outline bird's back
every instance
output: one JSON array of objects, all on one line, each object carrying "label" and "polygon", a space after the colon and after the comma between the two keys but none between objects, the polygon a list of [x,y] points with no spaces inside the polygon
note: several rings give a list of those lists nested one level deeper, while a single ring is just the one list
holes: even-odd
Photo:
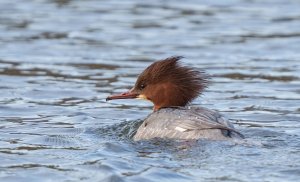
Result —
[{"label": "bird's back", "polygon": [[182,107],[174,107],[170,108],[163,108],[157,111],[150,114],[144,121],[133,138],[135,140],[145,140],[155,138],[187,139],[202,139],[223,140],[227,140],[233,137],[237,137],[241,138],[243,136],[234,129],[233,125],[219,113],[213,110],[208,109],[203,107],[194,107],[190,108]]}]

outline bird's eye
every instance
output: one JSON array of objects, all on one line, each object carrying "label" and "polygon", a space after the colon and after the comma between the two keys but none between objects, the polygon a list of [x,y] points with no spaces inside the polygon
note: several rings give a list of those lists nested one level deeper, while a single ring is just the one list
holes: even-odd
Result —
[{"label": "bird's eye", "polygon": [[140,87],[141,91],[142,90],[147,86],[145,84],[141,84]]}]

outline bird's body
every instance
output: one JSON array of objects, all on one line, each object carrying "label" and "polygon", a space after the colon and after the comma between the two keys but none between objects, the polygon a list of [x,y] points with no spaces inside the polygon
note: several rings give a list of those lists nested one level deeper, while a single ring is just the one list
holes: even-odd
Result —
[{"label": "bird's body", "polygon": [[130,91],[120,94],[114,95],[107,97],[107,100],[120,99],[128,99],[139,98],[148,100],[154,103],[154,112],[147,117],[137,131],[133,139],[136,140],[145,140],[155,138],[186,139],[200,139],[223,140],[234,138],[243,138],[242,134],[235,130],[232,124],[216,111],[201,107],[190,108],[185,106],[201,94],[203,90],[207,87],[209,78],[203,71],[198,71],[189,67],[180,65],[179,60],[183,57],[171,57],[166,59],[155,62],[145,69],[139,76],[134,86]]},{"label": "bird's body", "polygon": [[202,107],[175,107],[171,108],[163,108],[150,114],[143,122],[132,139],[137,140],[145,140],[155,138],[185,139],[202,139],[221,140],[225,140],[231,138],[242,138],[241,134],[234,129],[232,124],[229,121],[216,111],[212,110]]}]

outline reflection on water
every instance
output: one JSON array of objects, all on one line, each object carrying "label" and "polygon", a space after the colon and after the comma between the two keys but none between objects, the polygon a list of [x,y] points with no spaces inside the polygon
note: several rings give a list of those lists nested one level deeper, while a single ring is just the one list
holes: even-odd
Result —
[{"label": "reflection on water", "polygon": [[[235,0],[231,1],[169,1],[151,1],[147,2],[133,1],[93,1],[50,0],[32,1],[12,0],[14,1],[0,1],[0,115],[0,181],[40,181],[44,179],[66,181],[187,181],[195,180],[208,181],[295,181],[299,179],[300,169],[300,106],[300,54],[299,50],[300,38],[300,3],[292,0],[260,1]],[[243,143],[198,141],[194,142],[184,142],[161,140],[134,142],[130,139],[142,119],[152,112],[152,106],[149,102],[128,100],[105,102],[105,96],[129,89],[134,83],[137,75],[155,59],[164,58],[173,55],[183,55],[185,64],[204,69],[213,76],[213,83],[204,95],[192,103],[219,110],[228,117],[247,138]]]}]

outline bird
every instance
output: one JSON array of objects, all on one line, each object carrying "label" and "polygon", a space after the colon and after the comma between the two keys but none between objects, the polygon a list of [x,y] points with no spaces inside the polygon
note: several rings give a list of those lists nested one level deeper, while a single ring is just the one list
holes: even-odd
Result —
[{"label": "bird", "polygon": [[216,140],[220,140],[243,139],[244,137],[241,133],[234,128],[233,124],[228,121],[224,116],[217,111],[203,107],[194,107],[188,106],[192,101],[202,94],[205,89],[209,86],[211,78],[203,69],[196,69],[192,67],[183,65],[181,61],[182,56],[173,56],[160,60],[156,61],[146,68],[138,77],[132,89],[126,92],[119,94],[111,95],[106,98],[106,101],[118,99],[144,99],[154,103],[153,112],[147,116],[137,130],[133,138],[134,141],[155,139],[154,138],[185,140],[197,140],[201,139]]}]

